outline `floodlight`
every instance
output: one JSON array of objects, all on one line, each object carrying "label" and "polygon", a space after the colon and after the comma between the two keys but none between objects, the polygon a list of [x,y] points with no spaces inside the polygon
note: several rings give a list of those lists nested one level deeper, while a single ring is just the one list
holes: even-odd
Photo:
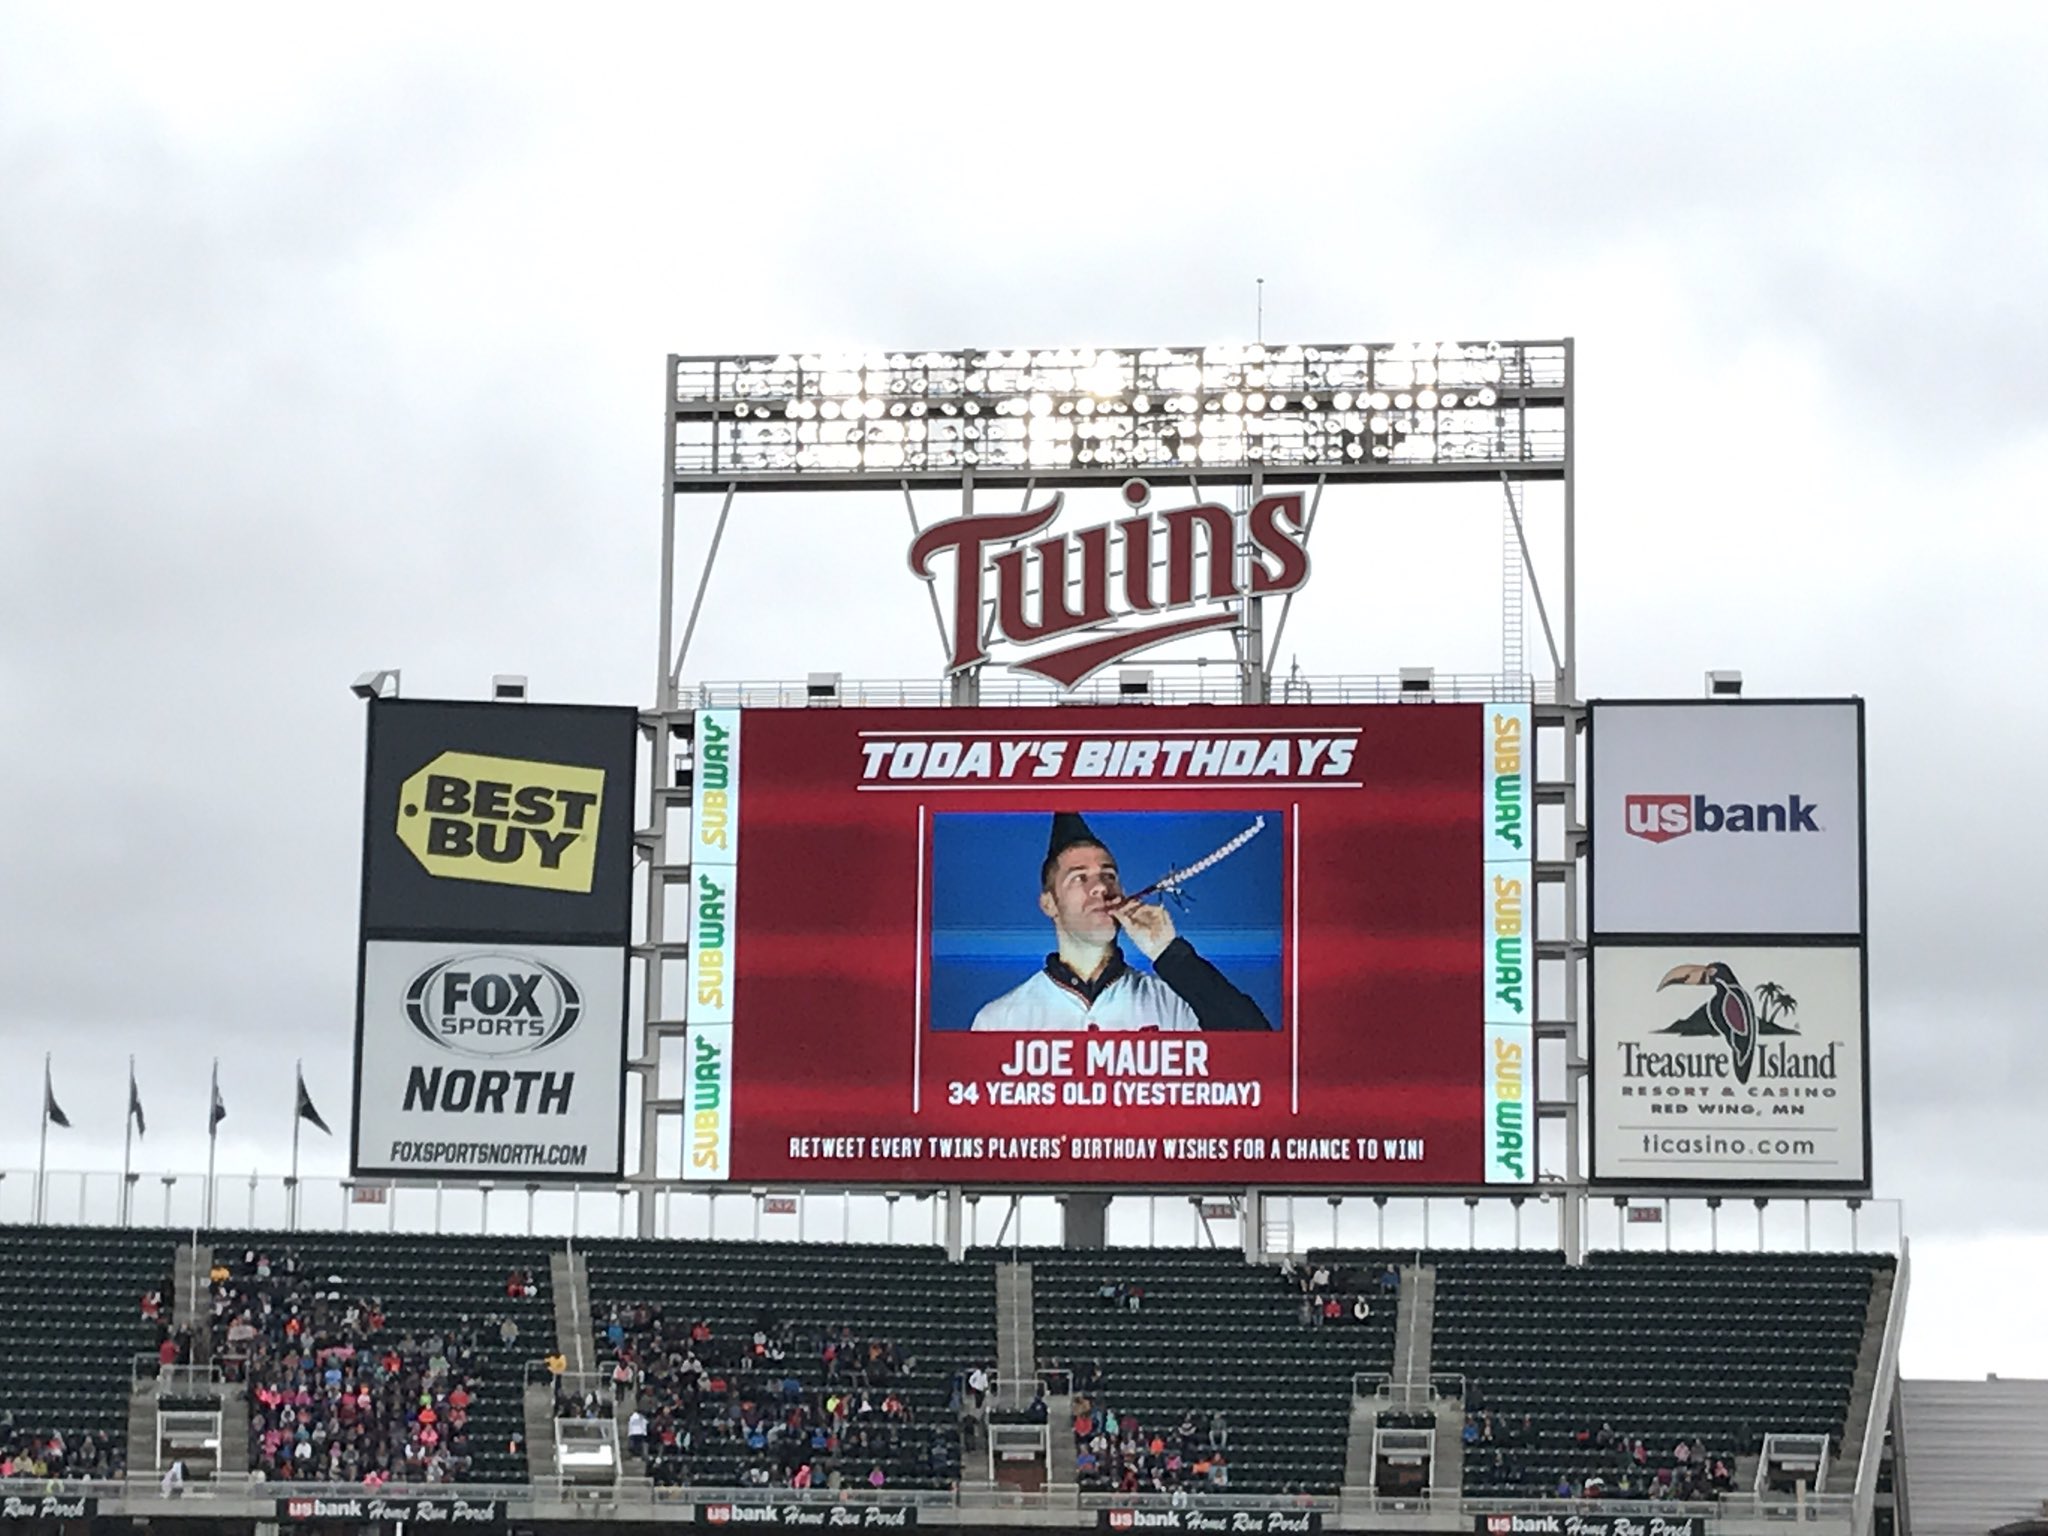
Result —
[{"label": "floodlight", "polygon": [[[1475,475],[1497,466],[1542,479],[1561,473],[1567,349],[1558,343],[1469,344],[1446,342],[1386,345],[962,351],[862,356],[745,356],[677,358],[674,367],[675,484],[753,482],[856,484],[870,479],[931,485],[970,469],[1017,483],[1097,483],[1116,471],[1183,469],[1190,463],[1300,477],[1320,472]],[[945,430],[926,439],[892,432],[878,437],[870,426],[928,416],[1018,430]],[[1380,455],[1349,452],[1369,413],[1385,420],[1376,435],[1403,445]],[[1217,424],[1197,455],[1167,426],[1191,420]],[[1070,431],[1074,423],[1116,422],[1115,454],[1092,445],[1102,434]],[[1453,424],[1427,419],[1436,410],[1467,412]],[[1037,428],[1043,420],[1066,424],[1058,434]]]},{"label": "floodlight", "polygon": [[1399,689],[1404,698],[1427,698],[1433,693],[1434,681],[1434,669],[1430,667],[1403,667],[1399,673]]},{"label": "floodlight", "polygon": [[1737,670],[1712,670],[1705,673],[1706,693],[1709,698],[1729,698],[1741,696],[1743,687],[1742,673]]},{"label": "floodlight", "polygon": [[394,668],[368,671],[360,674],[351,686],[351,690],[357,697],[367,700],[398,697],[400,688],[400,670]]},{"label": "floodlight", "polygon": [[511,674],[497,674],[492,678],[491,695],[494,702],[525,702],[528,692],[528,680],[525,675]]}]

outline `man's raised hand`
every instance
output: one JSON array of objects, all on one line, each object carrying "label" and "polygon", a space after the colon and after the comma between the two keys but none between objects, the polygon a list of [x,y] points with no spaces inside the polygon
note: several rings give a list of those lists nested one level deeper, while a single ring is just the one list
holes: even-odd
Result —
[{"label": "man's raised hand", "polygon": [[1176,929],[1171,915],[1163,905],[1129,900],[1111,910],[1115,920],[1147,959],[1155,961],[1176,936]]}]

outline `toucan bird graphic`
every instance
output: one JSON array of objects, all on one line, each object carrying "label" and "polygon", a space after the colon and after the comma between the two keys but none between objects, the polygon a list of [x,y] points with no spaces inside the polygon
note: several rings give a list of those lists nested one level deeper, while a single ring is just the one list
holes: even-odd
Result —
[{"label": "toucan bird graphic", "polygon": [[1731,1049],[1737,1081],[1747,1082],[1753,1066],[1759,1034],[1790,1035],[1797,1031],[1778,1025],[1777,1019],[1796,1013],[1797,1001],[1776,983],[1766,982],[1758,990],[1768,1007],[1761,1019],[1754,1001],[1728,964],[1719,960],[1703,964],[1675,965],[1658,983],[1658,990],[1677,985],[1712,987],[1712,994],[1696,1011],[1659,1032],[1683,1035],[1718,1035]]}]

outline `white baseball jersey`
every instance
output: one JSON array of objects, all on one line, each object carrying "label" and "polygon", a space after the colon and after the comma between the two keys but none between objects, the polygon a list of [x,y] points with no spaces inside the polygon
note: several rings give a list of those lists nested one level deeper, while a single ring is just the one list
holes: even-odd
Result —
[{"label": "white baseball jersey", "polygon": [[975,1031],[1029,1032],[1098,1030],[1105,1031],[1194,1031],[1201,1028],[1193,1008],[1154,974],[1126,968],[1093,1001],[1041,969],[1020,985],[980,1008],[970,1028]]}]

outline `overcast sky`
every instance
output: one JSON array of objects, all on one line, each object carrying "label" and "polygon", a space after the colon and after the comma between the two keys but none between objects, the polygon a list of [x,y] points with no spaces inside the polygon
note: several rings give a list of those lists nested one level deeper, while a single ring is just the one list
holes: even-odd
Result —
[{"label": "overcast sky", "polygon": [[[199,1167],[208,1058],[223,1055],[225,1166],[282,1171],[293,1056],[338,1124],[347,1102],[363,720],[345,685],[366,666],[402,665],[408,695],[480,697],[493,671],[530,673],[538,697],[648,703],[654,671],[663,357],[667,352],[1248,340],[1261,276],[1269,341],[1574,336],[1578,343],[1581,687],[1588,695],[1692,694],[1706,666],[1741,667],[1753,692],[1868,697],[1878,1194],[1902,1201],[1922,1269],[1908,1363],[1917,1374],[2048,1373],[2035,1297],[2048,1252],[2048,1183],[2039,1172],[2039,946],[2025,842],[2043,744],[2028,667],[2043,643],[2043,432],[2028,392],[2048,353],[2038,274],[2048,269],[2048,14],[2037,7],[1716,6],[1688,25],[1635,6],[1516,8],[598,7],[0,8],[0,1021],[9,1061],[0,1162],[32,1167],[39,1054],[51,1049],[73,1131],[55,1133],[53,1165],[118,1167],[123,1057],[135,1053],[153,1118],[147,1167]],[[690,666],[693,677],[932,676],[937,666],[925,597],[903,573],[900,502],[736,525]],[[1498,499],[1454,491],[1372,505],[1331,534],[1287,648],[1312,673],[1496,666]],[[341,1172],[346,1148],[314,1137],[308,1170]]]}]

